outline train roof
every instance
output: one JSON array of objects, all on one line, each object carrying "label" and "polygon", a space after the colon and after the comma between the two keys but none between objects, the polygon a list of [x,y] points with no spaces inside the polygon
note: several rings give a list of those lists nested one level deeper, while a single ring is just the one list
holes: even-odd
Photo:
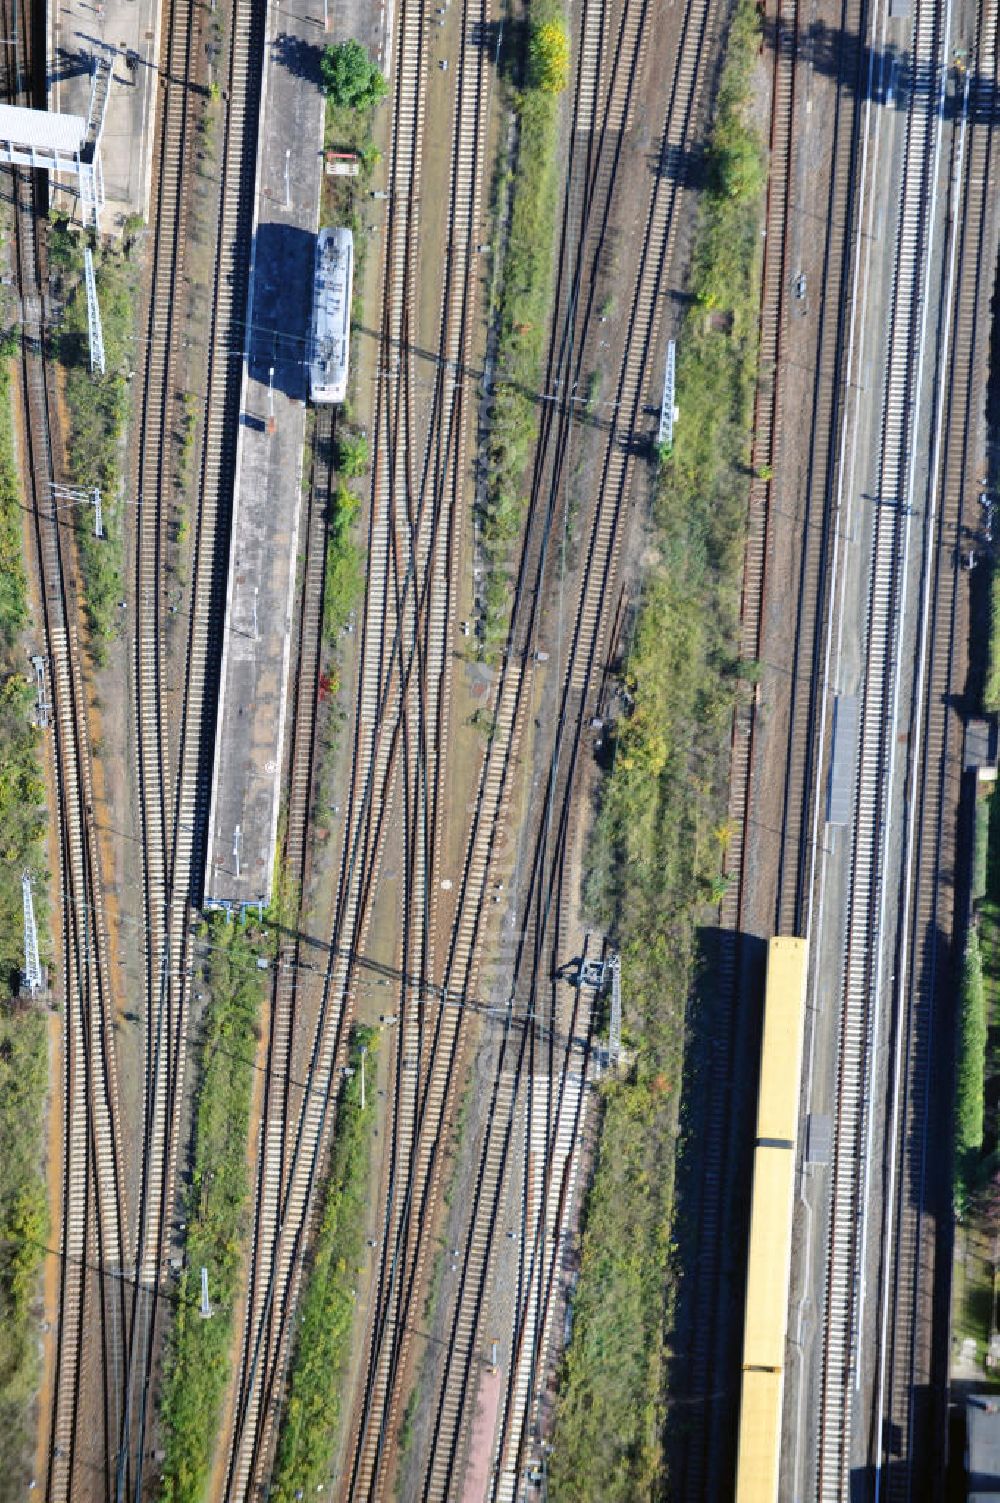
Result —
[{"label": "train roof", "polygon": [[795,1154],[787,1148],[758,1148],[754,1156],[753,1196],[749,1250],[743,1360],[744,1366],[779,1369],[784,1364],[795,1167]]},{"label": "train roof", "polygon": [[739,1443],[736,1503],[772,1503],[778,1493],[781,1417],[783,1394],[783,1373],[750,1370],[743,1373]]},{"label": "train roof", "polygon": [[771,939],[768,949],[767,977],[757,1121],[757,1140],[797,1140],[808,942],[800,938],[779,937]]}]

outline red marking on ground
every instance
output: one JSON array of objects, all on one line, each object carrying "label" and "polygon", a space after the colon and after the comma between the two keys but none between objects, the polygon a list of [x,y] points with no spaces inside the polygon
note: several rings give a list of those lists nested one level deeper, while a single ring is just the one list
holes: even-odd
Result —
[{"label": "red marking on ground", "polygon": [[479,1384],[476,1413],[471,1436],[470,1453],[462,1495],[463,1503],[484,1503],[487,1493],[493,1455],[493,1443],[503,1383],[502,1373],[491,1368],[486,1368]]}]

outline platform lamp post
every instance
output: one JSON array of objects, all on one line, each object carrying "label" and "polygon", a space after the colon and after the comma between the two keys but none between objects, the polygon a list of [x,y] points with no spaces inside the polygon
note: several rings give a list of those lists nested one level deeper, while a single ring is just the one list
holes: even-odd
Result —
[{"label": "platform lamp post", "polygon": [[290,177],[290,160],[291,148],[286,148],[285,171],[285,206],[286,210],[291,210]]},{"label": "platform lamp post", "polygon": [[274,394],[273,390],[274,372],[274,367],[272,364],[269,368],[268,399],[268,434],[273,435],[276,428],[276,424],[274,412]]}]

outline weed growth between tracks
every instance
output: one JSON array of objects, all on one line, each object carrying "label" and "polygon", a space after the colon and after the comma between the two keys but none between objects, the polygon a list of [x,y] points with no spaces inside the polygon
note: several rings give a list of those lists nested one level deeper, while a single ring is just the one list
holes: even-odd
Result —
[{"label": "weed growth between tracks", "polygon": [[356,1292],[362,1257],[372,1143],[371,1124],[374,1114],[374,1080],[362,1111],[360,1095],[360,1051],[377,1047],[378,1030],[357,1026],[351,1035],[350,1062],[356,1072],[341,1087],[329,1166],[322,1194],[322,1215],[308,1260],[304,1288],[297,1313],[287,1397],[282,1418],[269,1497],[276,1503],[290,1503],[299,1496],[312,1494],[329,1482],[343,1414],[344,1384],[350,1356],[352,1331],[358,1306]]},{"label": "weed growth between tracks", "polygon": [[363,551],[355,539],[355,525],[360,507],[360,500],[341,479],[335,487],[332,495],[328,527],[325,566],[323,637],[327,649],[335,649],[341,632],[361,598],[363,586]]},{"label": "weed growth between tracks", "polygon": [[[263,948],[260,930],[212,917],[204,928],[210,944],[202,978],[208,997],[197,1050],[198,1087],[195,1107],[192,1180],[187,1199],[186,1262],[178,1284],[174,1322],[169,1335],[161,1407],[164,1459],[162,1494],[165,1503],[200,1503],[208,1480],[221,1403],[230,1371],[233,1308],[239,1294],[248,1223],[249,1184],[246,1157],[258,1024],[265,977],[255,964]],[[200,1267],[207,1267],[212,1317],[205,1321],[200,1314]]]},{"label": "weed growth between tracks", "polygon": [[511,168],[510,218],[499,293],[499,330],[495,384],[487,451],[488,473],[482,531],[485,568],[481,654],[489,660],[506,635],[512,596],[509,574],[512,547],[521,530],[526,512],[525,473],[539,429],[539,391],[553,291],[558,198],[559,95],[566,82],[565,58],[560,44],[567,34],[563,6],[550,0],[529,4],[529,26],[520,30],[521,55],[514,60],[525,82],[512,98],[517,119],[517,157]]},{"label": "weed growth between tracks", "polygon": [[[21,872],[25,867],[44,873],[45,792],[39,757],[39,735],[29,720],[36,696],[20,669],[19,634],[28,622],[25,569],[22,548],[23,495],[15,464],[9,362],[0,361],[0,833],[0,1158],[0,1426],[7,1465],[0,1472],[0,1501],[23,1497],[30,1472],[33,1434],[31,1407],[39,1374],[37,1336],[31,1320],[43,1250],[47,1242],[48,1219],[42,1150],[48,1071],[45,1017],[32,1006],[16,1001],[23,955]],[[43,883],[35,888],[40,945],[47,948]]]},{"label": "weed growth between tracks", "polygon": [[732,24],[711,137],[709,186],[704,195],[690,280],[695,299],[680,339],[677,384],[682,415],[672,455],[661,471],[653,515],[658,560],[648,572],[625,672],[631,708],[616,727],[613,768],[605,780],[591,850],[589,904],[621,946],[626,1038],[632,1063],[626,1078],[607,1086],[600,1151],[587,1205],[573,1329],[561,1376],[549,1480],[551,1498],[619,1503],[655,1495],[663,1484],[669,1341],[673,1197],[686,1012],[698,962],[696,925],[719,895],[731,718],[740,680],[733,659],[744,543],[759,291],[759,231],[765,179],[763,147],[749,120],[751,83],[759,42],[759,22],[750,0],[741,0]]},{"label": "weed growth between tracks", "polygon": [[50,267],[55,271],[58,294],[65,304],[58,340],[58,357],[64,369],[64,391],[70,427],[66,437],[70,478],[76,486],[101,487],[104,539],[94,537],[93,512],[88,504],[74,507],[75,529],[84,589],[84,603],[94,657],[101,664],[107,659],[107,642],[116,635],[123,566],[122,508],[124,434],[130,413],[129,382],[135,359],[135,320],[138,268],[132,257],[134,241],[126,241],[122,250],[108,248],[95,252],[95,273],[102,321],[106,368],[104,376],[90,374],[86,295],[83,280],[83,235],[73,231],[61,217],[51,226],[48,241]]}]

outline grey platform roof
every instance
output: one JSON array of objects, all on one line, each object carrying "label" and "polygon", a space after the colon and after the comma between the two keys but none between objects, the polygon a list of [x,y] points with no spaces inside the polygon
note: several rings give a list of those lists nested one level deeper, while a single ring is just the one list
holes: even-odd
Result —
[{"label": "grey platform roof", "polygon": [[72,154],[82,149],[86,133],[86,121],[82,116],[30,109],[11,105],[0,105],[0,139],[29,149]]}]

